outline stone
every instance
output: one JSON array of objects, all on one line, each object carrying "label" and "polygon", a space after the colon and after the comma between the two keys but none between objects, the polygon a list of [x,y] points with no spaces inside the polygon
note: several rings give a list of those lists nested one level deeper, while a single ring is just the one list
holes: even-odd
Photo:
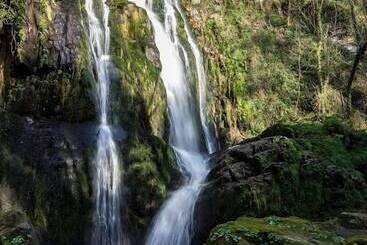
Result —
[{"label": "stone", "polygon": [[339,216],[339,221],[342,226],[346,228],[354,229],[358,229],[363,230],[361,229],[367,230],[367,214],[363,213],[362,213],[342,212]]},{"label": "stone", "polygon": [[[91,205],[89,191],[89,172],[85,152],[94,147],[95,141],[93,133],[97,128],[92,124],[69,124],[53,122],[45,120],[33,120],[32,124],[28,123],[26,118],[11,114],[0,112],[0,178],[3,185],[8,186],[8,191],[1,189],[0,204],[0,234],[2,229],[11,229],[18,226],[16,234],[24,234],[23,230],[37,230],[42,241],[51,244],[83,244],[85,238],[83,234],[87,231]],[[16,226],[7,223],[1,226],[1,216],[3,210],[18,211],[28,218],[19,220]],[[73,145],[78,147],[70,147]]]},{"label": "stone", "polygon": [[289,217],[285,218],[273,216],[264,218],[242,217],[235,220],[218,226],[213,229],[206,243],[208,245],[253,244],[272,244],[295,245],[321,244],[328,245],[345,245],[345,240],[342,236],[338,235],[335,226],[332,230],[326,229],[322,223],[313,222],[296,217]]},{"label": "stone", "polygon": [[[228,148],[218,153],[212,158],[210,163],[213,167],[207,178],[207,183],[203,188],[198,200],[195,212],[195,221],[196,233],[194,237],[194,244],[201,244],[207,237],[210,230],[216,225],[243,215],[261,216],[274,215],[295,215],[305,217],[320,218],[320,216],[336,215],[347,208],[365,209],[367,201],[367,183],[361,172],[354,169],[355,164],[347,168],[341,167],[329,162],[322,162],[316,153],[308,150],[303,150],[302,146],[307,138],[300,139],[296,131],[283,131],[277,134],[274,128],[268,130],[258,137],[246,140],[239,144]],[[290,137],[281,136],[282,134]]]}]

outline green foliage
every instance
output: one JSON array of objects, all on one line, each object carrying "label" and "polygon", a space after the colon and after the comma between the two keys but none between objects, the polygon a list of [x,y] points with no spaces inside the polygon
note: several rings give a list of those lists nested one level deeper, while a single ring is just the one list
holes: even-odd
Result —
[{"label": "green foliage", "polygon": [[333,116],[325,119],[324,123],[304,123],[285,126],[286,125],[277,125],[265,131],[262,135],[284,135],[295,139],[298,144],[298,149],[304,151],[309,151],[314,153],[321,162],[321,164],[331,164],[342,167],[353,168],[355,164],[359,164],[367,159],[367,134],[363,131],[355,131],[340,118],[336,116]]},{"label": "green foliage", "polygon": [[[242,1],[232,0],[220,5],[208,0],[203,0],[200,4],[192,5],[190,1],[182,1],[191,15],[191,20],[205,55],[209,80],[209,90],[213,95],[210,112],[226,142],[231,143],[242,138],[256,135],[268,127],[280,122],[299,122],[316,116],[322,118],[335,114],[343,115],[345,111],[345,100],[342,93],[355,55],[348,51],[348,40],[354,39],[354,29],[351,17],[350,1],[346,0],[337,1],[333,0],[318,1],[310,0],[302,0]],[[359,24],[364,22],[365,14],[360,1],[353,1]],[[365,75],[360,72],[355,83],[364,88]]]},{"label": "green foliage", "polygon": [[1,23],[12,25],[15,27],[19,27],[23,23],[25,11],[25,4],[23,0],[13,0],[8,4],[4,2],[0,2],[0,23],[3,22]]},{"label": "green foliage", "polygon": [[128,1],[126,0],[112,0],[114,1],[110,1],[109,4],[110,9],[112,9],[114,11],[120,9],[122,9],[127,5]]},{"label": "green foliage", "polygon": [[29,239],[29,237],[25,237],[22,235],[15,235],[17,236],[10,237],[2,236],[0,237],[0,241],[1,241],[3,245],[20,245],[27,244],[27,242]]},{"label": "green foliage", "polygon": [[24,0],[12,0],[7,3],[3,2],[5,1],[0,2],[0,25],[4,24],[10,26],[13,32],[13,36],[11,41],[13,46],[11,51],[15,52],[21,45],[20,44],[25,38],[25,18],[26,5]]}]

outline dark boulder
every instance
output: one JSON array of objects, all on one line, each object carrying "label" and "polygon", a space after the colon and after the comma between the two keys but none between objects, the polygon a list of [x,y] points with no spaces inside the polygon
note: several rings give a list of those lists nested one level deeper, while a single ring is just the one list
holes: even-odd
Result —
[{"label": "dark boulder", "polygon": [[[363,135],[358,137],[358,142],[351,137],[351,132],[324,126],[302,133],[296,128],[277,126],[268,130],[258,137],[253,139],[247,140],[220,153],[212,158],[213,168],[208,177],[207,183],[204,187],[198,201],[196,211],[196,234],[193,240],[199,243],[206,239],[210,231],[214,226],[233,219],[243,215],[262,217],[269,215],[287,216],[292,215],[309,218],[324,218],[334,215],[343,210],[365,209],[367,201],[367,183],[361,172],[355,166],[354,159],[365,158],[365,155],[359,156],[359,148],[363,151],[366,147]],[[344,159],[342,164],[338,165],[339,153],[351,158]],[[329,152],[322,150],[323,142],[327,145]],[[334,133],[329,130],[331,128],[338,133]],[[346,138],[353,139],[346,142]],[[348,146],[353,143],[353,147]],[[330,148],[330,144],[335,148]]]}]

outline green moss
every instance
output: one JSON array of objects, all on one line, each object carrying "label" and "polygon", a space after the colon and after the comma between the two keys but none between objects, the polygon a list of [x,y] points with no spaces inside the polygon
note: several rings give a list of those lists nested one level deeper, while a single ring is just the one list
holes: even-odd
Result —
[{"label": "green moss", "polygon": [[[74,78],[71,74],[60,70],[38,75],[31,75],[24,78],[14,78],[10,80],[8,85],[5,104],[5,108],[9,111],[24,115],[32,114],[36,118],[42,116],[67,121],[81,121],[90,119],[94,117],[94,111],[89,92],[90,88],[90,81],[86,82],[81,79]],[[82,73],[86,76],[90,73]],[[90,78],[84,78],[85,80]]]},{"label": "green moss", "polygon": [[236,191],[235,197],[231,196],[233,192],[229,192],[228,198],[234,199],[231,205],[223,209],[222,220],[232,219],[240,215],[246,215],[261,216],[273,214],[278,215],[295,215],[312,218],[317,218],[335,215],[340,211],[366,208],[367,198],[367,186],[364,175],[356,170],[358,165],[367,160],[367,135],[363,132],[353,130],[337,118],[328,118],[324,123],[316,123],[285,125],[276,125],[270,128],[257,137],[257,140],[266,140],[266,145],[254,146],[262,148],[249,159],[237,158],[220,163],[224,165],[239,161],[246,161],[252,168],[259,169],[261,175],[256,175],[241,183],[241,188]]},{"label": "green moss", "polygon": [[297,143],[296,145],[299,150],[312,152],[319,159],[321,164],[331,164],[342,167],[350,168],[354,168],[355,164],[359,164],[367,159],[367,134],[363,131],[358,131],[354,130],[339,118],[335,116],[327,118],[323,123],[305,123],[290,125],[276,125],[265,131],[261,134],[264,136],[283,135],[294,139]]},{"label": "green moss", "polygon": [[159,61],[156,60],[158,56],[153,43],[153,36],[149,21],[144,11],[137,8],[130,4],[128,5],[120,5],[111,11],[111,19],[116,21],[111,21],[111,34],[113,62],[117,69],[115,78],[118,82],[115,88],[119,92],[113,106],[116,115],[120,115],[119,121],[129,133],[130,138],[142,138],[146,135],[154,135],[162,137],[165,132],[166,112],[164,87],[159,78]]},{"label": "green moss", "polygon": [[130,207],[134,212],[134,219],[132,224],[141,228],[147,226],[150,219],[155,213],[167,196],[167,192],[179,178],[175,179],[171,179],[176,175],[173,166],[175,162],[169,147],[162,142],[157,143],[157,141],[162,141],[158,138],[153,138],[150,144],[136,143],[130,143],[125,149],[125,160],[127,165],[126,176],[126,181],[129,186],[139,186],[139,188],[131,188],[130,192],[131,196],[131,203]]},{"label": "green moss", "polygon": [[261,219],[245,217],[241,217],[235,221],[220,225],[213,229],[207,242],[206,245],[225,244],[308,244],[317,242],[319,244],[344,244],[344,239],[334,233],[329,232],[320,225],[312,222],[295,217],[284,218],[274,217],[270,217]]},{"label": "green moss", "polygon": [[367,242],[367,235],[353,235],[349,237],[348,237],[346,241],[346,244],[349,245],[365,245]]}]

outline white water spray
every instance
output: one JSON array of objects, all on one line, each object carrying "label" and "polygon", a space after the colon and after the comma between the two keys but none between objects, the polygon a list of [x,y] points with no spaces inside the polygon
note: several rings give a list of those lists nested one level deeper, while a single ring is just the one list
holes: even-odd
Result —
[{"label": "white water spray", "polygon": [[[108,125],[109,91],[110,85],[109,68],[111,64],[109,52],[110,46],[110,30],[108,25],[109,13],[109,9],[106,3],[102,0],[86,0],[85,6],[88,17],[89,37],[90,49],[92,53],[95,65],[97,85],[96,86],[96,100],[100,123],[97,144],[97,152],[94,161],[94,181],[95,209],[93,215],[93,227],[91,243],[95,245],[128,245],[129,243],[122,224],[120,211],[121,205],[120,195],[121,179],[121,175],[119,155],[113,137],[110,126]],[[95,9],[101,8],[102,17],[98,18]]]},{"label": "white water spray", "polygon": [[[170,143],[174,150],[176,155],[178,165],[185,179],[185,184],[170,197],[163,206],[154,221],[153,226],[148,236],[146,243],[148,245],[190,245],[193,232],[193,216],[195,204],[199,195],[202,185],[209,171],[207,164],[208,153],[212,153],[215,149],[214,137],[210,137],[210,132],[207,126],[203,110],[205,110],[205,74],[203,68],[201,55],[188,28],[187,23],[185,28],[189,36],[189,41],[196,60],[196,66],[199,83],[200,96],[199,100],[200,104],[200,115],[196,115],[195,105],[195,101],[191,93],[190,84],[190,67],[188,54],[180,42],[177,32],[177,26],[176,11],[180,11],[175,0],[164,0],[164,23],[161,22],[158,16],[154,13],[152,8],[153,4],[152,0],[148,1],[142,0],[129,0],[138,6],[145,9],[152,24],[154,31],[155,42],[160,54],[160,59],[162,66],[161,77],[164,83],[166,89],[170,123]],[[201,141],[202,133],[203,128],[207,147],[202,147]],[[182,61],[180,53],[183,57]]]}]

